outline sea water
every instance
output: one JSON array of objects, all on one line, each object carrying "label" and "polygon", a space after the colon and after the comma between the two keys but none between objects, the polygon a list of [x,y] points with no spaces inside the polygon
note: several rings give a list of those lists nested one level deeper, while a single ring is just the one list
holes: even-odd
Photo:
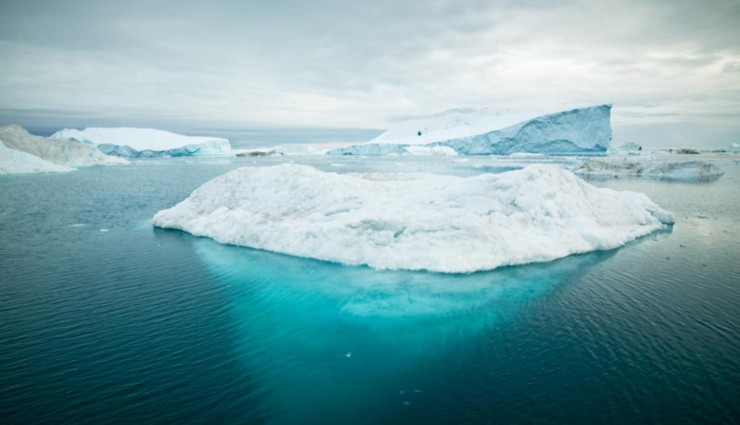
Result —
[{"label": "sea water", "polygon": [[221,244],[179,232],[152,228],[150,219],[156,211],[174,205],[207,180],[242,165],[264,166],[284,161],[302,162],[336,172],[369,171],[435,172],[463,175],[505,171],[519,165],[490,158],[361,158],[287,157],[143,161],[127,166],[92,168],[59,175],[3,176],[0,182],[0,415],[3,423],[267,423],[282,424],[305,423],[508,423],[731,423],[740,421],[740,197],[740,165],[729,156],[716,161],[727,173],[716,181],[697,183],[634,179],[594,180],[593,185],[643,192],[676,216],[676,225],[615,250],[573,256],[557,261],[462,275],[383,271],[345,266]]}]

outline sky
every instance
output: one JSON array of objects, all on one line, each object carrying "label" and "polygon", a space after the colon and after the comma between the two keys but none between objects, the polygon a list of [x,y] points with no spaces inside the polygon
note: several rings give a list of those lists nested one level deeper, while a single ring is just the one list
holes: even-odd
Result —
[{"label": "sky", "polygon": [[188,134],[229,133],[287,140],[367,139],[400,120],[460,107],[492,107],[504,113],[562,109],[593,104],[613,103],[614,144],[633,142],[652,147],[680,146],[721,147],[740,140],[740,0],[669,1],[476,1],[456,0],[172,1],[11,0],[0,2],[0,123],[19,123],[41,134],[65,127],[110,126],[154,127]]}]

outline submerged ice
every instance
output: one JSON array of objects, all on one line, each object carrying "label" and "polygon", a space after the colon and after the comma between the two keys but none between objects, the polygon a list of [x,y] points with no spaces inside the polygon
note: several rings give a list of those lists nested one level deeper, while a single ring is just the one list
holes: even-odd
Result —
[{"label": "submerged ice", "polygon": [[536,165],[499,174],[486,174],[467,178],[428,174],[381,173],[341,174],[323,172],[309,166],[285,164],[277,166],[258,168],[246,167],[231,171],[206,183],[174,207],[158,212],[154,217],[154,226],[183,230],[198,236],[206,236],[220,242],[352,265],[363,265],[383,269],[426,270],[440,272],[469,272],[494,269],[501,266],[547,261],[577,253],[615,248],[672,222],[672,216],[641,193],[615,191],[591,186],[570,172],[555,166]]},{"label": "submerged ice", "polygon": [[[227,289],[232,300],[228,309],[237,357],[268,391],[260,401],[262,408],[273,413],[270,423],[356,423],[358,411],[367,412],[365,423],[392,423],[388,415],[393,406],[403,407],[406,400],[415,403],[432,390],[424,376],[434,381],[438,379],[437,371],[449,366],[449,361],[470,354],[469,346],[477,341],[490,339],[489,330],[525,315],[554,289],[611,256],[611,252],[600,252],[566,258],[559,261],[464,275],[433,274],[341,267],[328,263],[217,244],[204,238],[192,243],[196,253],[220,284]],[[156,231],[157,238],[178,238],[170,232]]]}]

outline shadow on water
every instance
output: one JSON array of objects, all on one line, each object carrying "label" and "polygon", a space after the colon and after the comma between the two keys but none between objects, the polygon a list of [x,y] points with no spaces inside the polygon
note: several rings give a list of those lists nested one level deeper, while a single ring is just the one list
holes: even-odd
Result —
[{"label": "shadow on water", "polygon": [[548,263],[503,268],[492,271],[456,275],[405,271],[380,271],[362,267],[352,267],[216,243],[209,239],[192,237],[180,232],[156,230],[158,237],[173,236],[186,238],[220,284],[225,285],[233,297],[229,309],[237,331],[237,356],[247,372],[259,382],[265,405],[260,407],[278,423],[290,423],[319,421],[323,423],[380,422],[398,418],[418,394],[424,392],[425,381],[440,373],[445,373],[445,359],[464,357],[470,348],[492,331],[501,331],[507,324],[527,315],[541,303],[546,303],[549,293],[614,255],[616,250],[596,252],[569,257]]}]

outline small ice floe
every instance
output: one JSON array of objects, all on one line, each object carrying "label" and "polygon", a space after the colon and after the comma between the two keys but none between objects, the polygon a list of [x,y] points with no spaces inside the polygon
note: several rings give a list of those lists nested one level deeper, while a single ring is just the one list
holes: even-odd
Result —
[{"label": "small ice floe", "polygon": [[345,355],[346,358],[350,358],[352,355],[352,353],[351,352],[347,352]]},{"label": "small ice floe", "polygon": [[109,232],[109,229],[107,228],[103,228],[99,229],[100,234],[101,233],[105,233]]},{"label": "small ice floe", "polygon": [[77,228],[89,226],[87,224],[83,223],[74,223],[66,226],[72,228]]},{"label": "small ice floe", "polygon": [[410,401],[404,401],[403,404],[407,406],[411,404]]}]

